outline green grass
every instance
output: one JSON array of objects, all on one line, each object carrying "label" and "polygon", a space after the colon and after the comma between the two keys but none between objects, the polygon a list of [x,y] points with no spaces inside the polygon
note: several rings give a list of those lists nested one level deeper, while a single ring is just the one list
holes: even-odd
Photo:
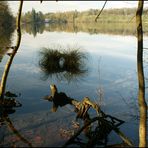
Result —
[{"label": "green grass", "polygon": [[[54,75],[59,79],[66,78],[64,79],[70,80],[77,77],[82,75],[87,71],[85,67],[85,64],[86,56],[79,48],[75,48],[71,47],[67,49],[63,49],[60,47],[57,48],[59,49],[55,48],[42,48],[39,54],[40,54],[39,65],[40,68],[44,74],[44,78],[47,79],[50,75],[51,77]],[[62,67],[60,64],[61,59],[65,60],[64,61]]]}]

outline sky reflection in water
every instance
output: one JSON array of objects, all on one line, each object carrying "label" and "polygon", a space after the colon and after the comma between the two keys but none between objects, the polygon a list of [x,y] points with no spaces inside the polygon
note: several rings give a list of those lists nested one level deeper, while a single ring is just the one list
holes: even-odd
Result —
[{"label": "sky reflection in water", "polygon": [[[134,142],[138,143],[137,138],[138,131],[137,124],[132,124],[137,122],[133,120],[130,114],[135,114],[136,116],[138,112],[136,106],[137,95],[136,56],[136,37],[130,36],[125,36],[107,35],[101,34],[91,35],[81,32],[77,33],[55,32],[44,32],[43,34],[39,34],[34,38],[31,34],[23,33],[21,45],[11,67],[7,82],[7,90],[17,93],[22,93],[19,99],[23,106],[16,110],[15,114],[11,114],[12,121],[21,129],[27,130],[38,129],[41,135],[47,130],[44,126],[49,126],[51,123],[50,130],[51,134],[46,136],[52,137],[53,133],[59,129],[51,130],[55,122],[59,128],[61,124],[64,126],[70,123],[70,119],[67,123],[63,122],[64,118],[71,119],[73,118],[72,114],[66,106],[64,109],[60,108],[56,114],[51,113],[51,107],[53,105],[48,103],[42,99],[44,96],[50,94],[50,90],[49,85],[53,83],[57,85],[60,91],[65,92],[69,96],[80,100],[86,96],[90,97],[92,101],[97,101],[98,97],[98,89],[102,86],[104,94],[103,98],[102,109],[106,112],[120,118],[126,122],[121,128],[128,136],[133,138]],[[57,44],[65,47],[70,46],[77,46],[87,53],[86,67],[88,68],[88,73],[84,76],[78,78],[78,81],[72,81],[68,83],[66,80],[57,81],[56,76],[45,81],[41,80],[42,74],[38,64],[39,60],[39,52],[42,47],[52,47]],[[44,141],[44,146],[56,145],[51,141]],[[7,58],[6,55],[2,61],[0,68],[1,70]],[[112,141],[116,142],[116,138],[112,136]],[[100,73],[100,79],[98,78]],[[23,114],[23,122],[22,120],[22,116]],[[131,132],[129,133],[128,128]]]}]

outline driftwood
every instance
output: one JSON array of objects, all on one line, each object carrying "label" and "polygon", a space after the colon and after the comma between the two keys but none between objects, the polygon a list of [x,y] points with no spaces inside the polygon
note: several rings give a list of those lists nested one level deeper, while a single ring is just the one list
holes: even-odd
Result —
[{"label": "driftwood", "polygon": [[[50,85],[51,93],[51,95],[49,96],[44,97],[45,100],[51,101],[53,102],[53,106],[52,111],[55,113],[59,106],[61,107],[65,105],[70,104],[74,106],[77,114],[77,117],[75,118],[79,118],[84,120],[84,126],[82,126],[66,143],[62,146],[65,147],[69,145],[69,144],[80,143],[75,141],[75,140],[81,133],[81,132],[86,130],[86,135],[89,139],[88,143],[84,146],[89,147],[98,144],[98,142],[102,143],[101,141],[101,140],[105,139],[105,143],[103,143],[106,147],[107,139],[107,137],[112,130],[123,140],[123,142],[129,146],[133,146],[132,142],[120,131],[117,127],[124,123],[125,122],[121,120],[114,117],[110,115],[106,115],[100,108],[97,104],[93,102],[87,97],[84,98],[81,102],[67,96],[65,93],[61,92],[59,93],[56,86],[54,85]],[[96,112],[98,116],[92,119],[91,119],[88,112],[89,108],[93,108]],[[91,129],[91,124],[95,122],[97,122],[97,126],[94,132],[89,132],[85,129]]]},{"label": "driftwood", "polygon": [[51,95],[49,96],[45,96],[44,99],[49,101],[53,101],[53,108],[55,108],[51,110],[56,111],[58,107],[58,106],[62,106],[61,107],[65,105],[69,104],[73,105],[76,109],[77,112],[78,110],[78,116],[79,118],[84,117],[87,113],[88,109],[91,107],[96,110],[97,114],[101,114],[101,116],[104,114],[100,109],[98,105],[90,101],[91,100],[87,97],[86,97],[81,101],[83,102],[80,102],[75,99],[69,97],[64,93],[62,92],[58,93],[57,87],[54,85],[50,85],[51,91]]}]

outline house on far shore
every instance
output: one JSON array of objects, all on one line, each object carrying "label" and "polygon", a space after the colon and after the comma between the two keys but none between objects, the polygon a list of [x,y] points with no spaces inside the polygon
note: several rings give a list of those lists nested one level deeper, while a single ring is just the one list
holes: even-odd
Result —
[{"label": "house on far shore", "polygon": [[46,18],[44,22],[47,23],[51,22],[49,21],[51,20]]}]

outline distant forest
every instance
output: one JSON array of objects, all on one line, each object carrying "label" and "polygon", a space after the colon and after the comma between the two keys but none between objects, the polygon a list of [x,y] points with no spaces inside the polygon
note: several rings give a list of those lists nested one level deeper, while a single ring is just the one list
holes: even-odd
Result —
[{"label": "distant forest", "polygon": [[[30,11],[22,14],[22,24],[23,22],[22,28],[27,32],[36,36],[37,33],[43,33],[44,30],[48,31],[52,31],[54,30],[59,31],[74,32],[78,32],[80,31],[85,32],[89,32],[90,34],[105,33],[109,34],[136,35],[136,25],[135,20],[136,12],[136,8],[126,8],[122,9],[111,9],[103,10],[97,22],[95,22],[95,17],[99,14],[100,10],[95,9],[91,9],[86,11],[82,11],[80,12],[76,10],[74,11],[63,12],[49,13],[44,14],[41,12],[37,12],[33,9]],[[144,34],[148,36],[148,9],[145,9],[143,13],[143,22]]]},{"label": "distant forest", "polygon": [[[92,9],[85,11],[80,12],[76,10],[74,11],[63,12],[49,13],[44,14],[41,12],[36,12],[33,8],[32,11],[28,12],[23,14],[22,19],[23,23],[39,22],[58,23],[73,23],[71,22],[78,23],[93,22],[100,11],[99,9]],[[120,23],[129,21],[135,16],[136,10],[135,8],[126,8],[122,9],[111,9],[103,10],[103,11],[98,20],[98,22],[105,22],[109,23],[116,22]],[[146,21],[148,18],[148,9],[145,9],[143,13],[144,17],[144,21]]]}]

